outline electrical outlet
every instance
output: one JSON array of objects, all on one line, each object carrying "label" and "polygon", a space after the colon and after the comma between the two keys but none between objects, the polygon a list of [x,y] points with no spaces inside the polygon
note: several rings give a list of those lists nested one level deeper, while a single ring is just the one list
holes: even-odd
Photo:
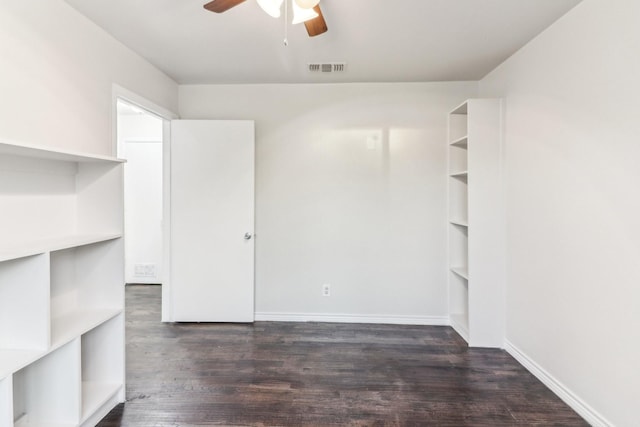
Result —
[{"label": "electrical outlet", "polygon": [[323,284],[322,287],[322,296],[327,297],[331,296],[330,295],[330,284]]}]

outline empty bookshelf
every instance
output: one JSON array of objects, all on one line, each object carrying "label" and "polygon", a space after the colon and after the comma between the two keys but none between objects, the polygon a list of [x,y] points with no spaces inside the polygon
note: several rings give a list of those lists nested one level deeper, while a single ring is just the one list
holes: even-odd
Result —
[{"label": "empty bookshelf", "polygon": [[469,99],[449,113],[448,173],[449,213],[448,233],[449,237],[449,309],[451,326],[473,347],[503,347],[504,336],[505,278],[505,254],[504,247],[505,229],[502,181],[501,116],[501,101],[497,99]]},{"label": "empty bookshelf", "polygon": [[3,237],[0,247],[0,427],[35,426],[93,426],[118,403],[124,401],[124,326],[123,161],[113,158],[0,141],[0,233]]}]

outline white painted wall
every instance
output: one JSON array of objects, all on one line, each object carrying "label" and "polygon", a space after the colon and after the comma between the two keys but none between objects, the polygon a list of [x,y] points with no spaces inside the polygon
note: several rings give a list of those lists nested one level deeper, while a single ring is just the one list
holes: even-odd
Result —
[{"label": "white painted wall", "polygon": [[167,109],[177,111],[177,84],[61,0],[31,0],[27,1],[0,1],[0,88],[0,138],[94,153],[111,155],[116,153],[112,138],[112,84],[116,83]]},{"label": "white painted wall", "polygon": [[[379,319],[421,322],[444,322],[447,316],[446,259],[446,121],[450,108],[476,93],[476,83],[432,83],[424,84],[250,85],[180,86],[180,115],[189,119],[253,119],[256,123],[256,318],[312,318],[357,321]],[[322,283],[331,283],[331,297],[321,297]]]},{"label": "white painted wall", "polygon": [[481,93],[487,96],[504,96],[506,108],[506,148],[508,247],[507,340],[534,366],[554,379],[578,400],[577,405],[594,425],[608,423],[619,426],[638,426],[637,404],[640,399],[640,233],[640,141],[640,25],[640,3],[636,0],[586,0],[480,82]]},{"label": "white painted wall", "polygon": [[[124,192],[125,202],[125,279],[127,283],[162,283],[162,196],[162,137],[162,120],[150,114],[118,114],[118,132],[119,156],[128,160],[125,166]],[[146,267],[153,266],[153,275],[141,275],[134,270],[137,263]]]}]

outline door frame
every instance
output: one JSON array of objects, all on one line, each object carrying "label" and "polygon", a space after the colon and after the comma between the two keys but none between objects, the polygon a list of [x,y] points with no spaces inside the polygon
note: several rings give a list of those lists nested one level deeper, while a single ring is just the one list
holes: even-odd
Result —
[{"label": "door frame", "polygon": [[171,144],[171,120],[179,119],[179,115],[115,83],[112,86],[112,104],[111,108],[112,136],[112,155],[117,156],[118,152],[117,129],[117,104],[119,100],[132,104],[161,119],[163,123],[162,141],[163,169],[162,187],[163,203],[163,273],[162,296],[162,322],[171,322],[171,318],[170,294],[171,290],[170,282],[171,274],[170,250],[171,242],[171,214],[170,210],[171,202],[170,180],[171,172],[170,150]]}]

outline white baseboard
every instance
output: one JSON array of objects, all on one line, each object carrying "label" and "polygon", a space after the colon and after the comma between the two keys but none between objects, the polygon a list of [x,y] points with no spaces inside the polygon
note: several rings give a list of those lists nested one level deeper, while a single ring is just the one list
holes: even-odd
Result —
[{"label": "white baseboard", "polygon": [[587,404],[574,393],[535,362],[510,342],[506,339],[505,346],[505,350],[569,406],[594,427],[610,427],[613,425]]},{"label": "white baseboard", "polygon": [[450,324],[447,316],[407,316],[385,315],[363,315],[341,314],[313,313],[287,313],[265,312],[255,312],[255,321],[274,321],[297,322],[324,322],[347,323],[395,324],[400,325],[448,326]]}]

